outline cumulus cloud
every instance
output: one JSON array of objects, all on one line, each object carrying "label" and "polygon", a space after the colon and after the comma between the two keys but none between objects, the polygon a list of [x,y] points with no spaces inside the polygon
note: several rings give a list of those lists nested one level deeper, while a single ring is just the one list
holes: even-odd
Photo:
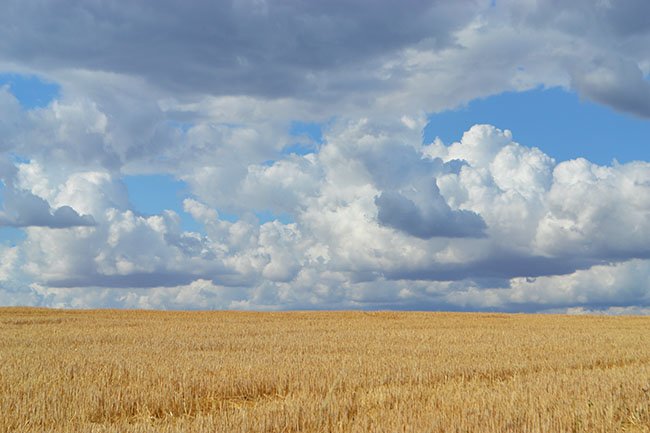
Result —
[{"label": "cumulus cloud", "polygon": [[539,223],[535,244],[543,252],[557,255],[572,254],[610,259],[620,258],[647,257],[650,249],[642,240],[650,234],[647,218],[642,215],[649,204],[650,190],[649,163],[637,162],[609,167],[601,167],[582,159],[560,163],[555,167],[553,176],[554,181],[547,195],[547,212]]},{"label": "cumulus cloud", "polygon": [[[419,134],[401,120],[385,127],[365,119],[333,123],[318,152],[306,155],[288,155],[268,164],[249,164],[245,175],[224,185],[204,179],[202,185],[213,185],[210,191],[195,190],[196,197],[184,199],[183,208],[203,227],[200,233],[182,231],[178,214],[170,210],[154,216],[140,216],[129,209],[128,197],[119,176],[108,171],[81,171],[63,174],[37,161],[4,165],[15,185],[31,197],[60,208],[67,206],[92,215],[97,224],[61,231],[40,227],[25,228],[28,241],[20,247],[20,261],[12,270],[38,285],[28,291],[43,303],[54,305],[100,305],[184,308],[188,306],[257,309],[330,307],[351,308],[387,305],[402,308],[453,308],[552,309],[580,305],[586,308],[610,303],[625,289],[611,285],[586,297],[574,282],[622,268],[618,275],[642,273],[650,251],[643,241],[650,233],[646,215],[649,209],[650,165],[644,162],[599,166],[582,159],[557,163],[541,151],[515,142],[511,132],[480,124],[467,130],[458,142],[420,144]],[[261,224],[250,210],[235,221],[223,219],[216,207],[231,190],[240,209],[254,210],[265,207],[290,214],[292,222],[271,221]],[[644,302],[645,280],[640,278],[635,292],[618,305]],[[630,267],[635,259],[643,265]]]},{"label": "cumulus cloud", "polygon": [[74,209],[68,205],[64,205],[54,208],[43,198],[38,196],[27,190],[17,188],[14,184],[18,170],[12,164],[5,160],[0,168],[0,179],[6,187],[1,190],[2,206],[0,210],[0,226],[25,227],[37,227],[64,228],[95,225],[95,221],[92,215],[80,214]]}]

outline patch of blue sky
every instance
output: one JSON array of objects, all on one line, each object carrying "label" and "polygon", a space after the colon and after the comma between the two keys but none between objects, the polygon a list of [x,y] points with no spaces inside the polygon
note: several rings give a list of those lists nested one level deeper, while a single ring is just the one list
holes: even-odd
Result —
[{"label": "patch of blue sky", "polygon": [[283,224],[290,224],[295,222],[292,216],[288,214],[277,214],[272,212],[268,210],[264,210],[260,211],[256,211],[255,215],[261,224],[274,221],[278,221]]},{"label": "patch of blue sky", "polygon": [[19,155],[15,153],[10,153],[9,156],[11,160],[14,164],[25,164],[30,163],[31,159],[21,155]]},{"label": "patch of blue sky", "polygon": [[306,136],[318,144],[322,144],[323,140],[322,127],[320,123],[310,122],[292,121],[290,128],[290,134],[294,136]]},{"label": "patch of blue sky", "polygon": [[26,233],[21,229],[16,227],[4,226],[0,226],[0,245],[4,246],[8,246],[12,247],[21,244],[26,238]]},{"label": "patch of blue sky", "polygon": [[296,137],[298,140],[286,146],[282,151],[283,155],[295,154],[298,155],[304,155],[312,153],[315,153],[323,142],[322,126],[318,123],[311,122],[293,121],[290,127],[290,131],[291,136]]},{"label": "patch of blue sky", "polygon": [[129,196],[129,200],[134,211],[142,215],[148,216],[160,214],[165,210],[171,210],[178,214],[181,220],[181,226],[184,231],[203,232],[202,225],[192,218],[192,216],[183,210],[183,200],[189,196],[187,185],[182,181],[176,179],[171,175],[156,174],[154,175],[141,175],[125,176],[123,180],[127,187]]},{"label": "patch of blue sky", "polygon": [[9,90],[19,102],[24,109],[31,109],[44,107],[50,104],[52,101],[60,96],[60,87],[58,84],[46,81],[37,76],[12,73],[0,73],[0,86],[9,85]]},{"label": "patch of blue sky", "polygon": [[239,221],[240,219],[239,215],[235,213],[229,212],[222,209],[217,209],[218,214],[218,218],[221,220],[226,221],[233,223]]},{"label": "patch of blue sky", "polygon": [[[180,216],[182,230],[191,231],[203,233],[203,228],[201,224],[193,219],[191,215],[184,211],[182,203],[184,199],[190,196],[187,185],[183,182],[169,175],[157,174],[153,175],[142,175],[126,176],[123,180],[127,187],[130,202],[133,210],[139,214],[146,216],[161,214],[164,210],[172,210]],[[285,214],[277,214],[268,210],[257,210],[253,213],[260,223],[264,223],[277,220],[285,224],[292,223],[294,218]],[[235,222],[240,219],[240,215],[217,208],[220,220]]]},{"label": "patch of blue sky", "polygon": [[543,89],[539,88],[525,92],[509,92],[470,102],[466,107],[430,115],[423,133],[425,143],[432,142],[438,135],[446,145],[461,139],[462,134],[475,124],[491,124],[501,129],[512,130],[514,140],[525,146],[538,148],[559,161],[583,157],[600,165],[611,164],[613,160],[623,163],[635,160],[650,161],[650,147],[647,140],[650,135],[650,121],[614,111],[610,108],[582,100],[574,93],[559,88]]},{"label": "patch of blue sky", "polygon": [[188,132],[194,125],[194,123],[190,122],[186,122],[174,120],[169,120],[165,121],[169,126],[178,130],[184,134]]}]

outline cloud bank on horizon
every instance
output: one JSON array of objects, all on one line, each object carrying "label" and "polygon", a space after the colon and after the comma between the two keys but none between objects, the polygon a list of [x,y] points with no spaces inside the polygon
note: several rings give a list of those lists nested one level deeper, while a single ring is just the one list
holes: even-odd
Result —
[{"label": "cloud bank on horizon", "polygon": [[[44,104],[27,104],[11,84],[0,85],[0,228],[22,231],[21,239],[0,244],[0,305],[42,305],[64,307],[289,309],[298,308],[368,308],[641,313],[650,311],[650,162],[641,160],[600,165],[583,158],[556,162],[539,143],[518,143],[516,131],[481,123],[459,132],[456,141],[422,140],[429,117],[495,94],[558,87],[628,116],[650,122],[650,4],[645,1],[413,1],[406,5],[387,1],[218,1],[46,2],[7,0],[0,15],[0,72],[56,85],[59,91]],[[178,208],[147,214],[138,212],[125,178],[165,174],[187,186]],[[295,132],[297,123],[319,133]]]}]

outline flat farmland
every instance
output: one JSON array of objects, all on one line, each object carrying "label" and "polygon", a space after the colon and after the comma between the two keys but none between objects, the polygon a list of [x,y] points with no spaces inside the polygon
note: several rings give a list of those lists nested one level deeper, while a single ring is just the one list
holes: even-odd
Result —
[{"label": "flat farmland", "polygon": [[650,318],[626,317],[387,312],[300,312],[272,313],[220,312],[88,311],[0,308],[0,432],[202,432],[603,432],[650,432]]}]

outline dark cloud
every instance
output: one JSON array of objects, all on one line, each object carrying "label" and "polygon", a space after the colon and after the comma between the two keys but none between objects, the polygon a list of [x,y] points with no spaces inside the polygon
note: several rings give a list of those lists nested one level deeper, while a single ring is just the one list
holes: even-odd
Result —
[{"label": "dark cloud", "polygon": [[644,34],[650,32],[650,24],[646,17],[650,14],[650,4],[644,0],[610,0],[596,2],[592,0],[574,0],[570,2],[559,0],[544,0],[533,2],[522,2],[518,0],[501,0],[500,5],[507,3],[514,23],[523,24],[530,27],[550,27],[576,34],[594,36],[628,36]]},{"label": "dark cloud", "polygon": [[649,59],[650,20],[646,19],[650,14],[650,2],[643,0],[610,0],[606,1],[580,0],[569,1],[551,0],[524,2],[505,0],[508,5],[511,23],[525,33],[539,32],[541,40],[560,37],[558,53],[563,53],[553,61],[560,60],[571,77],[571,85],[581,96],[620,111],[646,118],[650,117],[650,85],[640,68]]},{"label": "dark cloud", "polygon": [[650,81],[646,80],[637,64],[631,61],[618,58],[611,59],[599,58],[587,65],[573,70],[572,77],[572,86],[582,95],[597,102],[610,106],[620,111],[627,112],[642,117],[650,118]]},{"label": "dark cloud", "polygon": [[515,254],[511,251],[494,251],[489,257],[457,263],[449,263],[431,264],[425,269],[409,269],[405,267],[401,269],[384,273],[385,278],[393,280],[401,280],[458,281],[470,279],[499,279],[506,280],[518,277],[528,277],[533,278],[542,276],[565,275],[570,274],[580,269],[587,269],[594,265],[606,263],[606,261],[593,258],[569,257],[549,257]]},{"label": "dark cloud", "polygon": [[209,280],[216,284],[231,287],[248,287],[256,283],[255,278],[225,269],[220,269],[211,273],[186,271],[160,269],[149,272],[133,272],[126,274],[116,274],[110,275],[99,273],[94,270],[86,270],[86,274],[64,278],[44,279],[43,283],[51,287],[91,287],[118,288],[136,288],[173,287],[188,284],[199,279]]},{"label": "dark cloud", "polygon": [[0,24],[0,56],[35,67],[46,68],[82,68],[141,76],[169,89],[203,93],[272,96],[302,96],[319,92],[318,86],[331,86],[309,74],[343,69],[379,59],[403,47],[423,42],[440,46],[450,43],[450,32],[470,20],[479,2],[470,0],[454,2],[419,0],[405,4],[388,1],[317,1],[293,0],[280,2],[259,0],[202,0],[189,3],[175,0],[118,2],[105,0],[97,1],[42,2],[33,0],[11,0],[4,4]]},{"label": "dark cloud", "polygon": [[412,201],[398,192],[392,191],[382,192],[375,200],[378,210],[378,219],[381,224],[391,227],[422,239],[429,239],[433,237],[481,237],[485,235],[486,224],[479,214],[465,210],[452,210],[435,188],[436,193],[428,203],[425,208],[419,207]]},{"label": "dark cloud", "polygon": [[609,7],[602,8],[603,21],[607,22],[612,30],[619,34],[627,36],[637,34],[650,33],[650,20],[647,19],[650,15],[650,3],[646,0],[614,0],[609,2]]},{"label": "dark cloud", "polygon": [[86,287],[90,286],[114,288],[129,288],[136,287],[140,288],[163,287],[169,287],[191,283],[197,278],[193,275],[177,272],[149,272],[145,273],[133,273],[126,275],[109,275],[95,274],[85,275],[81,277],[45,281],[45,283],[52,287]]},{"label": "dark cloud", "polygon": [[62,206],[53,210],[45,200],[26,191],[18,191],[10,190],[5,192],[4,196],[3,211],[0,211],[0,226],[27,227],[33,226],[55,228],[66,228],[80,226],[95,226],[95,219],[90,215],[80,215],[74,209],[69,206]]}]

